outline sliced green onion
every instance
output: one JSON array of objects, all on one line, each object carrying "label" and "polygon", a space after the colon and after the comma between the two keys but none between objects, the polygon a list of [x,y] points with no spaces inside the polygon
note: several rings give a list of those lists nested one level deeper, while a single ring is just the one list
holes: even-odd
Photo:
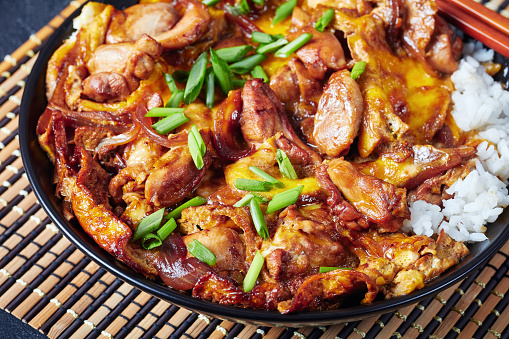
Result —
[{"label": "sliced green onion", "polygon": [[265,45],[261,45],[257,48],[256,52],[260,54],[264,54],[271,53],[278,50],[279,49],[283,46],[284,46],[289,43],[288,42],[285,38],[282,38],[276,41]]},{"label": "sliced green onion", "polygon": [[174,72],[173,72],[172,76],[173,78],[176,82],[180,82],[182,83],[187,81],[189,77],[190,72],[188,71],[178,70]]},{"label": "sliced green onion", "polygon": [[257,250],[253,259],[243,282],[243,289],[246,293],[252,290],[257,280],[264,263],[264,258],[258,250]]},{"label": "sliced green onion", "polygon": [[155,107],[157,108],[153,108],[144,116],[147,117],[166,117],[173,114],[179,113],[183,113],[185,109],[183,108],[169,108]]},{"label": "sliced green onion", "polygon": [[210,7],[214,6],[223,0],[203,0],[202,3],[208,7]]},{"label": "sliced green onion", "polygon": [[284,184],[259,168],[254,166],[250,166],[249,169],[249,170],[262,178],[266,181],[274,185],[275,187],[280,188],[284,188],[285,186]]},{"label": "sliced green onion", "polygon": [[149,250],[162,245],[162,241],[158,235],[151,233],[149,233],[142,237],[142,246],[144,249]]},{"label": "sliced green onion", "polygon": [[254,78],[258,78],[263,79],[264,82],[267,83],[269,82],[269,79],[267,75],[263,69],[260,65],[256,65],[251,72],[252,77]]},{"label": "sliced green onion", "polygon": [[219,49],[215,50],[215,53],[216,51],[218,57],[229,63],[235,62],[239,61],[243,59],[247,53],[254,49],[253,48],[253,47],[249,45],[241,45],[243,46],[238,46]]},{"label": "sliced green onion", "polygon": [[233,79],[233,81],[232,82],[234,87],[243,87],[247,81],[246,79]]},{"label": "sliced green onion", "polygon": [[325,273],[336,270],[340,269],[345,270],[353,270],[353,268],[339,267],[319,267],[319,273]]},{"label": "sliced green onion", "polygon": [[184,114],[180,113],[176,113],[168,116],[152,125],[152,126],[156,131],[158,133],[162,135],[164,135],[168,133],[176,128],[189,121],[189,117],[188,119]]},{"label": "sliced green onion", "polygon": [[193,125],[190,130],[188,134],[188,146],[192,157],[197,169],[201,170],[204,166],[203,157],[206,152],[206,146],[202,138],[200,133],[195,125]]},{"label": "sliced green onion", "polygon": [[252,41],[257,43],[266,44],[273,42],[274,40],[272,36],[272,35],[266,33],[255,31],[253,31],[252,36]]},{"label": "sliced green onion", "polygon": [[284,151],[280,149],[277,150],[276,158],[277,162],[278,162],[280,171],[283,176],[288,179],[292,179],[294,180],[298,178],[294,168],[293,167],[289,159]]},{"label": "sliced green onion", "polygon": [[257,195],[253,193],[249,193],[240,200],[236,202],[233,206],[234,207],[243,207],[249,205],[251,199],[255,199],[259,202],[257,203],[264,203],[268,202],[268,199],[264,197]]},{"label": "sliced green onion", "polygon": [[162,241],[163,241],[176,229],[177,225],[177,224],[175,220],[176,219],[170,218],[161,228],[157,230],[157,234],[161,240]]},{"label": "sliced green onion", "polygon": [[246,0],[241,0],[239,3],[234,6],[228,5],[227,6],[230,11],[234,16],[245,15],[249,13],[250,9],[248,4]]},{"label": "sliced green onion", "polygon": [[161,223],[162,219],[164,215],[164,208],[162,208],[157,211],[147,216],[140,221],[137,226],[131,241],[135,241],[149,233],[151,233],[158,229]]},{"label": "sliced green onion", "polygon": [[200,92],[204,82],[208,60],[207,59],[207,52],[203,52],[197,59],[191,69],[188,80],[186,86],[184,96],[184,103],[187,105],[194,101],[198,96]]},{"label": "sliced green onion", "polygon": [[334,15],[334,10],[332,9],[328,9],[316,23],[315,25],[315,29],[321,32],[323,32],[323,31],[331,21],[333,19]]},{"label": "sliced green onion", "polygon": [[288,44],[277,51],[273,54],[277,57],[283,58],[287,58],[293,53],[303,46],[304,45],[311,39],[313,35],[310,33],[303,33],[297,38]]},{"label": "sliced green onion", "polygon": [[237,189],[241,190],[250,191],[255,191],[266,192],[272,189],[273,185],[269,182],[256,180],[239,178],[234,181],[234,185]]},{"label": "sliced green onion", "polygon": [[207,70],[205,85],[206,83],[206,106],[210,108],[213,108],[215,101],[215,76],[213,71],[211,70]]},{"label": "sliced green onion", "polygon": [[249,203],[251,216],[253,220],[253,223],[258,234],[265,240],[269,238],[268,229],[260,207],[259,202],[255,199],[254,198],[250,200],[250,205]]},{"label": "sliced green onion", "polygon": [[264,5],[264,0],[252,0],[252,1],[255,5],[262,6]]},{"label": "sliced green onion", "polygon": [[167,84],[172,94],[173,94],[178,91],[178,87],[177,87],[174,79],[170,74],[164,73],[163,73]]},{"label": "sliced green onion", "polygon": [[257,65],[267,59],[267,56],[262,54],[257,54],[250,56],[240,61],[230,65],[230,70],[235,73],[239,74],[243,74],[247,73],[253,68]]},{"label": "sliced green onion", "polygon": [[223,92],[226,96],[233,87],[232,80],[233,76],[228,65],[226,61],[220,58],[215,51],[211,47],[210,52],[211,58],[211,62],[215,76],[218,80],[219,86]]},{"label": "sliced green onion", "polygon": [[189,252],[190,253],[198,259],[202,261],[211,266],[215,265],[216,261],[216,256],[206,247],[200,242],[196,239],[186,245]]},{"label": "sliced green onion", "polygon": [[193,207],[200,206],[206,203],[207,201],[206,199],[200,196],[196,196],[173,210],[165,216],[165,219],[169,219],[172,218],[176,220],[180,218],[181,216],[181,212],[186,208],[193,206]]},{"label": "sliced green onion", "polygon": [[273,19],[272,25],[275,25],[282,21],[288,17],[292,14],[293,10],[297,3],[297,0],[290,0],[288,1],[277,8],[276,11],[275,15]]},{"label": "sliced green onion", "polygon": [[296,203],[304,187],[304,186],[300,185],[296,187],[277,194],[272,198],[267,207],[266,214],[272,213],[273,212],[279,210]]},{"label": "sliced green onion", "polygon": [[351,78],[355,80],[365,71],[366,61],[358,61],[353,67],[351,71]]},{"label": "sliced green onion", "polygon": [[168,101],[165,106],[167,108],[178,108],[182,102],[184,97],[184,90],[180,90],[172,94],[171,98]]}]

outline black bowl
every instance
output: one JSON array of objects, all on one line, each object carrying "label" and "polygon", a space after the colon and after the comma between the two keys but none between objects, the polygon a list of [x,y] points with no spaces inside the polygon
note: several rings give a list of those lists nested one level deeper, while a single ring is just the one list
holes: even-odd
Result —
[{"label": "black bowl", "polygon": [[[509,210],[505,211],[496,222],[490,225],[486,234],[490,240],[469,245],[470,253],[465,259],[423,288],[408,295],[388,300],[380,300],[368,305],[359,305],[328,311],[306,312],[284,315],[277,312],[230,307],[196,299],[189,295],[172,289],[148,279],[132,270],[97,245],[92,238],[88,236],[76,221],[67,221],[62,212],[61,202],[54,194],[55,188],[52,182],[53,166],[38,143],[36,133],[37,120],[47,105],[45,94],[45,75],[48,60],[54,52],[70,34],[72,30],[72,19],[80,13],[81,7],[68,19],[62,25],[45,44],[32,70],[23,94],[19,121],[19,136],[23,163],[31,185],[39,201],[50,218],[71,242],[95,262],[120,279],[152,295],[182,307],[215,317],[239,322],[270,326],[311,326],[326,325],[355,320],[389,312],[433,296],[463,279],[471,272],[485,263],[509,238]],[[133,4],[134,0],[108,0],[106,2],[122,9]],[[507,81],[508,77],[506,73],[500,80]],[[507,62],[506,58],[497,61]]]}]

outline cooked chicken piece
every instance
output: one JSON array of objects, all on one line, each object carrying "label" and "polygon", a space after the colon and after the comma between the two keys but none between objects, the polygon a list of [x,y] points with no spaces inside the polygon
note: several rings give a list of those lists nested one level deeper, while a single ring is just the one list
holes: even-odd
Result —
[{"label": "cooked chicken piece", "polygon": [[96,102],[113,102],[124,101],[129,96],[131,92],[125,77],[123,75],[113,72],[100,72],[102,73],[92,74],[83,81],[83,95],[89,99]]},{"label": "cooked chicken piece", "polygon": [[266,257],[267,268],[272,277],[278,280],[283,280],[286,278],[305,273],[313,269],[321,266],[330,267],[339,266],[343,258],[343,248],[339,242],[333,240],[328,232],[332,231],[328,225],[305,219],[297,210],[296,206],[290,206],[279,215],[279,224],[272,239],[264,242],[261,249],[261,253]]},{"label": "cooked chicken piece", "polygon": [[322,90],[322,85],[310,72],[299,59],[293,58],[288,64],[279,69],[276,73],[271,76],[270,83],[270,87],[276,94],[279,99],[284,105],[285,109],[290,112],[289,116],[294,127],[298,127],[303,119],[311,117],[315,115]]},{"label": "cooked chicken piece", "polygon": [[351,78],[349,70],[342,70],[334,73],[330,78],[320,100],[317,113],[314,119],[314,128],[313,137],[320,151],[331,157],[336,157],[348,150],[357,135],[361,120],[363,109],[363,99],[356,81]]},{"label": "cooked chicken piece", "polygon": [[122,11],[117,11],[113,16],[106,37],[106,42],[110,44],[133,41],[138,39],[144,34],[154,37],[171,29],[180,19],[179,15],[175,8],[170,4],[165,2],[156,2],[154,3],[146,3],[134,5]]},{"label": "cooked chicken piece", "polygon": [[456,148],[445,148],[441,149],[428,145],[416,145],[412,147],[414,155],[402,162],[398,162],[386,157],[381,157],[375,161],[356,164],[353,165],[364,174],[369,174],[394,185],[397,187],[404,187],[408,189],[413,189],[428,179],[436,176],[460,164],[475,155],[475,149],[470,147],[464,146]]},{"label": "cooked chicken piece", "polygon": [[[140,80],[147,79],[154,70],[154,62],[162,52],[161,45],[148,36],[145,35],[135,42],[122,43],[110,45],[106,44],[100,46],[95,50],[87,64],[87,66],[91,75],[84,81],[84,94],[90,98],[100,102],[122,100],[137,88],[138,88]],[[93,93],[94,89],[98,91],[96,94]]]},{"label": "cooked chicken piece", "polygon": [[[216,262],[213,267],[220,271],[239,271],[245,273],[246,271],[245,265],[246,255],[246,251],[245,246],[238,233],[232,229],[226,227],[218,226],[184,236],[183,239],[186,245],[192,242],[196,239],[213,253],[216,257]],[[192,254],[188,253],[188,257],[192,257]]]},{"label": "cooked chicken piece", "polygon": [[332,181],[338,188],[347,200],[372,223],[372,227],[377,228],[379,232],[396,232],[402,225],[403,220],[409,216],[409,212],[406,202],[406,190],[400,188],[369,175],[364,175],[354,167],[351,163],[341,159],[334,159],[329,164],[328,173]]},{"label": "cooked chicken piece", "polygon": [[311,25],[311,18],[309,14],[300,7],[299,6],[295,6],[292,12],[292,19],[291,17],[292,26],[297,27],[303,27]]},{"label": "cooked chicken piece", "polygon": [[331,32],[320,32],[310,26],[299,29],[296,33],[292,34],[295,38],[303,33],[309,33],[314,36],[302,47],[298,49],[296,53],[299,58],[306,66],[310,72],[311,75],[317,79],[322,80],[324,77],[327,70],[332,70],[337,71],[346,68],[346,62],[342,46],[336,37]]},{"label": "cooked chicken piece", "polygon": [[198,40],[204,33],[210,21],[210,15],[205,5],[193,0],[179,0],[175,6],[165,2],[147,3],[132,6],[121,12],[117,12],[114,16],[108,30],[106,39],[109,44],[113,43],[133,41],[139,39],[144,33],[159,41],[165,50],[173,50],[182,48]]},{"label": "cooked chicken piece", "polygon": [[[151,170],[145,184],[145,196],[154,206],[169,207],[179,202],[183,199],[197,187],[204,177],[213,160],[209,149],[203,158],[204,166],[199,170],[196,166],[186,144],[172,149],[165,154],[156,162]],[[208,148],[211,148],[210,139],[204,137],[204,140],[208,139],[209,143]]]},{"label": "cooked chicken piece", "polygon": [[402,26],[403,36],[402,40],[410,53],[426,67],[425,54],[426,47],[430,41],[435,27],[435,16],[437,12],[437,8],[435,2],[430,0],[404,0],[404,9]]},{"label": "cooked chicken piece", "polygon": [[125,209],[120,218],[123,221],[133,229],[135,229],[136,225],[144,218],[154,212],[154,208],[145,198],[142,190],[140,193],[136,192],[126,192],[122,197],[123,200],[127,205]]},{"label": "cooked chicken piece", "polygon": [[313,159],[315,163],[321,162],[320,157],[306,145],[302,141],[296,134],[288,120],[279,99],[272,89],[260,79],[254,79],[248,81],[244,86],[242,91],[243,107],[241,119],[241,130],[244,138],[248,145],[254,145],[258,147],[266,140],[274,135],[278,132],[282,132],[285,137],[299,147],[305,150]]},{"label": "cooked chicken piece", "polygon": [[454,39],[454,32],[443,18],[437,16],[435,17],[436,23],[434,32],[430,42],[427,47],[426,60],[431,67],[437,71],[448,74],[455,72],[458,68],[459,64],[459,58],[462,51],[463,45],[461,38],[457,35]]}]

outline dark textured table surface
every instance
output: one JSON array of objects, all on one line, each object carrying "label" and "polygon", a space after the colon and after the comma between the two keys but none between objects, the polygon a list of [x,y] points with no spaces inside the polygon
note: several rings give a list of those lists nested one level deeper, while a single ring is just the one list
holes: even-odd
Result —
[{"label": "dark textured table surface", "polygon": [[[28,39],[30,35],[35,33],[47,23],[68,5],[71,0],[20,0],[14,1],[0,0],[0,30],[1,34],[0,45],[0,60],[3,60],[6,55],[11,53],[18,47]],[[4,311],[0,309],[0,339],[9,339],[46,338],[46,336]]]}]

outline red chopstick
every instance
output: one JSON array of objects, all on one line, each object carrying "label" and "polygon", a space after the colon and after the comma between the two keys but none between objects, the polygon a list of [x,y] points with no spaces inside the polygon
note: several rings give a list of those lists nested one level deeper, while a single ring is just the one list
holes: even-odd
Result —
[{"label": "red chopstick", "polygon": [[469,35],[505,56],[509,58],[509,20],[499,14],[472,0],[436,0],[440,14],[446,18],[450,22],[462,30]]}]

